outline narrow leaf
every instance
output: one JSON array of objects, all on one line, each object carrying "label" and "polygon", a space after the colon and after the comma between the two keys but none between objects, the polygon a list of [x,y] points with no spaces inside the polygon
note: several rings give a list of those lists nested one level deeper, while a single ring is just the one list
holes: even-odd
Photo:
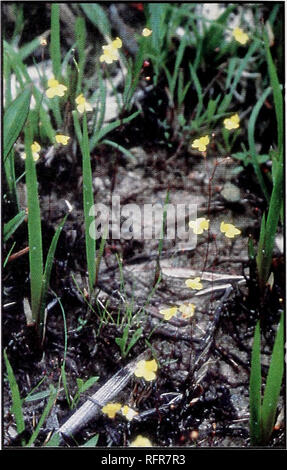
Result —
[{"label": "narrow leaf", "polygon": [[262,407],[262,439],[263,443],[267,444],[273,430],[273,426],[274,426],[278,400],[280,392],[284,369],[284,315],[282,311],[279,325],[274,344],[270,365],[266,382]]},{"label": "narrow leaf", "polygon": [[61,67],[61,61],[60,38],[60,6],[56,3],[51,3],[51,32],[50,53],[52,61],[53,72],[56,79],[60,79]]},{"label": "narrow leaf", "polygon": [[50,388],[50,396],[47,404],[40,418],[36,428],[31,437],[27,445],[27,447],[31,447],[34,442],[36,439],[44,423],[54,404],[57,394],[57,389],[51,385]]},{"label": "narrow leaf", "polygon": [[51,274],[55,253],[60,235],[69,213],[65,215],[65,216],[59,225],[54,235],[51,243],[49,249],[46,260],[44,273],[43,276],[41,298],[41,304],[39,312],[39,320],[38,325],[40,336],[41,338],[44,326],[44,316],[46,305],[46,300],[49,287]]},{"label": "narrow leaf", "polygon": [[250,154],[251,154],[253,167],[261,187],[261,189],[267,201],[269,202],[270,197],[263,178],[257,159],[257,153],[255,143],[255,126],[260,110],[271,91],[271,87],[268,87],[258,101],[252,111],[249,122],[248,129],[248,139]]},{"label": "narrow leaf", "polygon": [[82,148],[81,146],[82,154],[83,176],[83,200],[84,210],[85,230],[86,252],[87,263],[89,278],[90,293],[92,293],[95,284],[96,272],[95,255],[96,257],[96,244],[94,239],[90,235],[89,230],[92,223],[94,223],[94,215],[90,211],[94,204],[93,186],[92,179],[92,173],[90,156],[89,143],[86,112],[83,118],[83,131]]},{"label": "narrow leaf", "polygon": [[249,390],[250,421],[250,430],[251,440],[253,445],[260,443],[261,437],[261,372],[260,349],[260,322],[258,321],[256,325],[253,345],[251,359],[251,368]]},{"label": "narrow leaf", "polygon": [[38,192],[38,187],[35,163],[33,158],[31,149],[32,139],[30,125],[28,125],[25,134],[25,147],[26,157],[25,162],[27,194],[28,210],[28,229],[29,249],[30,277],[31,298],[32,316],[36,324],[38,323],[41,298],[42,285],[43,267],[42,239],[41,226],[41,219]]},{"label": "narrow leaf", "polygon": [[4,351],[4,359],[6,367],[8,378],[12,399],[12,408],[11,410],[14,415],[17,429],[17,432],[20,434],[25,428],[24,419],[22,409],[22,399],[21,401],[18,385],[15,378],[13,370],[5,350]]},{"label": "narrow leaf", "polygon": [[3,234],[4,242],[6,242],[12,235],[22,223],[24,220],[26,215],[24,210],[20,212],[9,221],[5,224],[4,223]]},{"label": "narrow leaf", "polygon": [[3,150],[3,155],[4,159],[7,157],[13,145],[16,141],[24,125],[28,115],[30,105],[31,93],[31,89],[26,89],[12,102],[5,112],[3,122],[4,123],[3,130],[4,135]]}]

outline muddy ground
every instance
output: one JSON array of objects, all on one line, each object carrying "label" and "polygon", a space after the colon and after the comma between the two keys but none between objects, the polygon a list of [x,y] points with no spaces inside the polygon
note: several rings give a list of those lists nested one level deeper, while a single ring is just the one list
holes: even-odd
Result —
[{"label": "muddy ground", "polygon": [[[107,240],[100,269],[93,312],[79,291],[87,288],[87,281],[81,188],[82,184],[81,156],[75,140],[51,161],[44,159],[37,164],[44,248],[46,254],[54,232],[66,211],[65,199],[74,207],[66,223],[57,246],[49,296],[45,345],[43,351],[37,348],[33,328],[26,327],[23,300],[30,295],[28,254],[10,261],[3,272],[3,301],[2,338],[23,398],[44,379],[36,392],[48,390],[50,384],[58,386],[63,362],[65,337],[62,311],[55,299],[55,292],[60,299],[66,315],[67,329],[66,375],[70,394],[74,396],[77,390],[77,377],[85,380],[97,375],[98,381],[87,392],[81,395],[77,407],[123,367],[149,347],[159,363],[158,379],[150,384],[133,377],[116,400],[131,404],[142,417],[130,422],[119,416],[112,420],[103,415],[78,432],[73,442],[64,442],[63,446],[82,445],[92,436],[99,434],[98,446],[126,446],[138,433],[148,437],[154,446],[215,447],[249,447],[249,382],[251,350],[255,324],[261,309],[265,310],[262,357],[266,374],[284,295],[284,262],[278,235],[273,259],[274,281],[273,289],[260,299],[253,264],[249,259],[247,249],[249,236],[258,241],[261,219],[265,203],[251,165],[237,173],[238,162],[227,155],[219,155],[215,138],[206,157],[193,152],[176,137],[167,143],[160,122],[169,112],[164,80],[145,93],[141,103],[142,112],[135,120],[112,133],[109,138],[129,149],[134,156],[133,161],[117,150],[102,144],[91,154],[95,200],[110,206],[112,194],[121,197],[121,204],[165,203],[168,190],[170,204],[196,204],[198,215],[210,218],[211,231],[199,236],[195,247],[191,249],[169,240],[164,241],[160,261],[161,280],[154,289],[158,276],[158,240]],[[11,411],[11,396],[7,382],[4,378],[3,389],[4,446],[20,446],[22,438],[29,439],[44,409],[47,398],[25,403],[23,407],[26,430],[18,437]],[[47,439],[72,413],[61,385],[57,400],[35,443],[42,447]],[[130,333],[140,326],[144,333],[125,359],[114,339],[122,334],[121,321],[128,304],[134,317]],[[184,303],[196,304],[195,315],[190,320],[175,319],[165,322],[159,312],[163,308]],[[274,109],[263,108],[262,130],[258,129],[264,154],[273,137],[263,131],[274,119]],[[229,241],[219,232],[221,220],[230,221],[242,230],[241,236]],[[185,279],[199,275],[207,292],[203,295],[196,295],[184,285]],[[27,246],[27,227],[25,223],[13,235],[18,251]],[[269,447],[283,447],[285,439],[283,425],[279,423]],[[23,182],[19,186],[19,195],[25,208],[25,186]],[[242,105],[243,110],[253,105],[250,93]],[[9,220],[9,207],[3,202],[4,219]],[[110,315],[105,321],[100,321],[105,305]],[[24,169],[20,159],[15,168],[19,175]],[[191,89],[191,102],[196,102],[196,93]],[[150,111],[151,104],[156,109],[157,119]],[[122,260],[122,276],[119,267],[118,258]],[[165,411],[157,409],[163,404],[167,404]],[[244,124],[242,130],[242,138],[246,140]],[[255,84],[250,80],[247,91]],[[284,409],[282,399],[278,410]]]}]

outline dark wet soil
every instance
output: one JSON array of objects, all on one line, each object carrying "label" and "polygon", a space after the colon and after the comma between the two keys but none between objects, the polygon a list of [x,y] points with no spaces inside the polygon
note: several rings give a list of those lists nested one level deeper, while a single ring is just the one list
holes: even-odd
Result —
[{"label": "dark wet soil", "polygon": [[[137,434],[146,435],[156,446],[217,447],[249,447],[249,401],[248,394],[251,350],[255,324],[264,307],[263,338],[263,374],[266,373],[284,296],[284,260],[277,247],[273,259],[274,282],[273,289],[260,298],[252,264],[248,258],[247,248],[249,235],[258,240],[261,219],[265,204],[251,167],[247,167],[237,176],[233,171],[238,163],[229,159],[218,166],[211,184],[209,178],[215,165],[216,141],[206,159],[189,153],[187,144],[180,147],[180,137],[174,133],[169,146],[161,124],[170,112],[163,79],[141,100],[142,114],[135,120],[112,133],[109,138],[130,150],[136,158],[132,162],[120,152],[102,144],[91,154],[96,202],[110,204],[112,193],[120,196],[122,203],[164,203],[168,190],[171,203],[197,204],[199,216],[209,216],[211,225],[218,227],[221,220],[230,220],[241,229],[243,235],[231,241],[223,238],[218,230],[199,239],[195,250],[182,250],[169,241],[164,241],[161,263],[162,280],[151,296],[156,277],[158,240],[107,240],[101,265],[96,293],[91,310],[76,285],[83,291],[87,286],[81,188],[81,155],[75,144],[68,149],[73,156],[69,159],[62,152],[48,165],[44,158],[37,166],[45,257],[54,232],[66,211],[65,199],[75,208],[65,224],[58,244],[51,278],[45,343],[43,349],[39,348],[33,327],[26,327],[23,300],[30,297],[28,254],[9,262],[3,272],[3,297],[2,340],[13,369],[22,399],[38,385],[37,392],[48,390],[50,384],[59,387],[65,348],[65,331],[62,311],[54,293],[58,296],[64,309],[67,329],[66,381],[72,398],[77,393],[77,380],[98,376],[96,384],[80,397],[77,407],[121,368],[150,346],[159,364],[158,379],[150,384],[134,377],[118,399],[132,404],[141,415],[137,420],[129,422],[120,417],[111,420],[103,415],[79,432],[72,445],[81,445],[94,435],[99,434],[98,446],[125,446]],[[11,396],[7,380],[3,378],[4,446],[19,446],[22,439],[28,440],[43,412],[47,398],[26,402],[23,407],[26,430],[21,437],[17,434],[11,410]],[[72,414],[62,383],[56,402],[34,445],[42,446],[49,435]],[[125,359],[114,339],[122,335],[122,322],[128,304],[134,317],[130,332],[141,326],[144,333]],[[159,309],[189,301],[196,305],[196,313],[190,321],[161,322]],[[201,274],[205,288],[216,288],[205,296],[194,296],[184,283],[194,270]],[[18,251],[27,246],[27,228],[24,222],[4,248],[4,257],[14,241]],[[226,284],[225,275],[245,277],[243,282],[231,281],[232,289],[227,299],[221,302],[225,289],[217,290],[218,281],[212,276],[222,276],[218,284]],[[234,204],[220,194],[226,182],[231,182],[240,190],[240,200]],[[275,433],[269,447],[284,447],[284,430],[279,428]],[[260,134],[263,154],[276,138],[272,132]],[[274,110],[263,107],[261,119],[267,125],[274,120]],[[250,83],[243,108],[249,107],[255,97]],[[10,219],[9,205],[3,201],[4,222]],[[25,184],[21,183],[18,189],[25,208]],[[122,259],[124,283],[123,288],[117,257]],[[212,78],[212,72],[207,70],[202,78],[207,84]],[[157,410],[176,396],[175,402],[162,411]],[[189,99],[196,105],[195,90],[191,89]],[[16,167],[17,174],[21,174],[23,166],[20,160]],[[109,310],[109,317],[101,321],[105,307]],[[196,360],[209,344],[201,361]],[[207,207],[211,188],[209,214]],[[156,109],[156,117],[150,108]],[[218,307],[220,311],[215,323]]]}]

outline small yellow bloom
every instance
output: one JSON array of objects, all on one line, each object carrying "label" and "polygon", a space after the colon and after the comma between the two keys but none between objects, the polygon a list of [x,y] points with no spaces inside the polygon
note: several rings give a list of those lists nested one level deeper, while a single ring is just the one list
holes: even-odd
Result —
[{"label": "small yellow bloom", "polygon": [[143,435],[138,435],[135,440],[131,442],[130,447],[152,447],[152,445],[151,441],[147,438],[142,436]]},{"label": "small yellow bloom", "polygon": [[[40,157],[39,153],[41,149],[41,146],[37,143],[39,142],[34,141],[31,147],[32,154],[34,161],[37,161]],[[22,153],[21,154],[21,158],[25,160],[26,158],[26,153],[24,152]]]},{"label": "small yellow bloom", "polygon": [[154,360],[146,361],[148,360],[143,360],[139,361],[137,365],[134,373],[136,377],[143,377],[146,381],[150,381],[154,380],[156,377],[155,371],[156,372],[158,368],[157,362],[153,359]]},{"label": "small yellow bloom", "polygon": [[121,39],[118,37],[113,41],[107,45],[102,46],[103,52],[103,53],[100,57],[100,62],[104,62],[108,64],[110,64],[114,61],[118,60],[119,56],[118,49],[122,48],[122,43]]},{"label": "small yellow bloom", "polygon": [[248,35],[245,33],[244,32],[241,28],[237,27],[233,30],[232,34],[236,41],[243,45],[245,45],[249,39]]},{"label": "small yellow bloom", "polygon": [[152,30],[148,29],[149,28],[144,28],[142,32],[142,36],[147,37],[151,35],[152,34]]},{"label": "small yellow bloom", "polygon": [[194,234],[198,235],[203,233],[204,230],[208,230],[209,226],[209,219],[201,218],[197,218],[196,220],[192,221],[189,222],[189,227],[193,229]]},{"label": "small yellow bloom", "polygon": [[59,134],[58,133],[55,137],[56,142],[65,146],[66,144],[67,146],[69,139],[70,141],[70,137],[65,135]]},{"label": "small yellow bloom", "polygon": [[220,229],[221,232],[224,233],[227,238],[233,238],[237,235],[241,234],[241,231],[234,226],[233,224],[229,224],[224,222],[221,222]]},{"label": "small yellow bloom", "polygon": [[203,287],[202,283],[200,281],[200,277],[197,277],[193,279],[187,279],[185,282],[186,286],[192,289],[199,290],[201,290]]},{"label": "small yellow bloom", "polygon": [[192,144],[192,148],[197,148],[199,151],[204,152],[205,152],[208,144],[209,144],[210,140],[208,136],[209,135],[207,135],[197,139],[195,139]]},{"label": "small yellow bloom", "polygon": [[137,415],[138,415],[138,412],[134,410],[127,405],[124,405],[121,409],[121,411],[122,415],[126,417],[127,420],[130,421]]},{"label": "small yellow bloom", "polygon": [[116,413],[120,411],[122,407],[123,406],[119,403],[108,403],[102,408],[102,412],[108,415],[109,418],[114,419],[116,415]]},{"label": "small yellow bloom", "polygon": [[173,307],[169,308],[160,310],[160,315],[161,313],[164,317],[164,320],[169,320],[175,315],[176,315],[178,308],[176,307]]},{"label": "small yellow bloom", "polygon": [[52,78],[48,80],[48,87],[49,87],[46,91],[46,95],[48,98],[52,98],[56,96],[62,97],[67,89],[68,88],[64,85],[60,84],[59,83],[56,79]]},{"label": "small yellow bloom", "polygon": [[41,46],[43,46],[43,47],[47,45],[47,40],[43,37],[42,36],[39,40]]},{"label": "small yellow bloom", "polygon": [[239,127],[240,123],[240,119],[238,114],[237,113],[228,118],[224,119],[223,124],[224,122],[224,127],[228,130],[236,129]]},{"label": "small yellow bloom", "polygon": [[93,110],[92,106],[87,102],[82,93],[76,98],[77,109],[81,114],[85,112],[85,111],[88,112]]},{"label": "small yellow bloom", "polygon": [[112,40],[112,44],[111,42],[113,48],[118,49],[122,47],[122,42],[120,38],[118,36],[113,42]]},{"label": "small yellow bloom", "polygon": [[187,304],[184,304],[180,305],[179,309],[182,314],[182,318],[185,319],[187,319],[193,317],[195,310],[195,305],[191,303]]}]

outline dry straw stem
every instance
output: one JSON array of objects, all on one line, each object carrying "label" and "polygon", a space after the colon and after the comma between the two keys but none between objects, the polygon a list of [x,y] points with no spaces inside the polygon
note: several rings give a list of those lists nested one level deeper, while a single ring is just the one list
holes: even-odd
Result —
[{"label": "dry straw stem", "polygon": [[114,399],[123,389],[127,384],[134,373],[137,365],[140,360],[145,359],[150,355],[150,351],[145,351],[125,367],[121,369],[113,376],[93,395],[60,427],[57,433],[62,440],[64,436],[71,437],[93,419],[95,419],[101,412],[101,408],[107,403]]}]

